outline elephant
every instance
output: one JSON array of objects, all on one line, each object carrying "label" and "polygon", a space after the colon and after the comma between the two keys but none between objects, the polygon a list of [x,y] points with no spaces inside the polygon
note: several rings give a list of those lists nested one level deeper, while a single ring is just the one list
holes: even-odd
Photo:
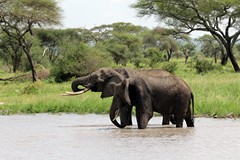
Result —
[{"label": "elephant", "polygon": [[[183,120],[184,118],[188,127],[194,127],[194,98],[193,94],[191,90],[188,86],[183,80],[176,76],[172,75],[166,77],[156,78],[144,76],[125,79],[115,87],[113,99],[111,106],[109,115],[112,122],[113,123],[120,128],[124,128],[127,124],[129,117],[129,112],[131,112],[131,106],[136,106],[136,117],[139,130],[140,129],[145,129],[149,121],[153,116],[153,112],[157,112],[162,114],[165,119],[165,121],[169,121],[171,115],[173,114],[176,121],[176,127],[183,127]],[[120,116],[121,124],[116,121],[116,112],[120,112]],[[192,110],[191,107],[191,103],[192,105]]]},{"label": "elephant", "polygon": [[[67,95],[76,95],[84,93],[90,90],[94,92],[102,92],[101,94],[101,98],[103,98],[110,97],[114,95],[114,88],[117,84],[121,83],[124,79],[129,78],[145,76],[153,77],[157,78],[162,77],[172,76],[172,74],[166,71],[158,69],[150,69],[148,70],[144,69],[140,70],[136,70],[124,68],[117,68],[113,69],[107,68],[102,68],[98,70],[89,75],[76,78],[72,83],[72,89],[75,93],[71,93],[67,92]],[[165,125],[169,124],[169,119],[164,117],[163,120],[162,124]],[[128,125],[132,125],[131,112],[129,112],[129,116]],[[173,117],[170,118],[171,123],[175,124],[175,121]],[[80,89],[79,86],[83,86],[85,88]],[[129,106],[130,109],[133,106]]]}]

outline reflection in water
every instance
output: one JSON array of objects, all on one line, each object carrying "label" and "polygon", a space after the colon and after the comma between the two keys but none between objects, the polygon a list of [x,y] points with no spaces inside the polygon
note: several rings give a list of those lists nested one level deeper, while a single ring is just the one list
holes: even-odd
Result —
[{"label": "reflection in water", "polygon": [[70,114],[56,115],[41,114],[39,115],[26,115],[0,116],[0,125],[1,129],[0,140],[0,160],[24,160],[28,159],[35,160],[40,160],[44,159],[51,160],[63,160],[96,159],[101,160],[116,159],[130,159],[134,160],[149,159],[165,159],[170,160],[175,159],[179,160],[206,159],[240,159],[239,151],[240,147],[240,120],[226,119],[216,119],[196,118],[196,128],[176,128],[173,126],[161,126],[161,117],[155,117],[151,120],[147,129],[139,130],[136,125],[131,126],[124,129],[120,129],[111,124],[107,115],[74,115]]},{"label": "reflection in water", "polygon": [[174,126],[170,127],[161,127],[160,124],[157,128],[157,126],[152,127],[151,125],[146,129],[140,130],[135,127],[135,128],[117,129],[111,130],[111,135],[113,135],[117,137],[125,138],[140,137],[145,138],[143,137],[150,138],[164,138],[179,137],[184,138],[182,137],[188,136],[194,132],[194,129],[192,128],[184,128],[178,129],[180,128],[175,128]]}]

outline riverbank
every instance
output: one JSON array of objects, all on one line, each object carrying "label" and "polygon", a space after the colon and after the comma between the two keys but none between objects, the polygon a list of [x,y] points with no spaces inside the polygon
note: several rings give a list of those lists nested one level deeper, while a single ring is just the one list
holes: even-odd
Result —
[{"label": "riverbank", "polygon": [[[27,82],[0,82],[0,115],[13,114],[21,114],[44,113],[58,113],[62,112],[66,113],[89,114],[89,113],[100,114],[108,114],[112,99],[111,98],[103,99],[100,98],[100,93],[88,92],[82,95],[68,97],[64,97],[61,95],[67,91],[71,91],[71,82],[60,83],[51,83],[48,81],[44,81],[35,83]],[[196,74],[184,72],[186,73],[176,73],[188,83],[194,93],[195,103],[195,114],[198,116],[207,116],[219,118],[224,117],[240,117],[240,95],[239,74],[233,73],[211,73],[203,75]]]}]

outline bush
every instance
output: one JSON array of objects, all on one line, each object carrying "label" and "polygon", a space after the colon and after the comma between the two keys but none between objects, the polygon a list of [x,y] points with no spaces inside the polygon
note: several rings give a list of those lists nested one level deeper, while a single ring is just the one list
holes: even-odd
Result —
[{"label": "bush", "polygon": [[43,85],[40,81],[35,83],[30,84],[23,88],[22,94],[31,95],[39,94],[40,91],[43,87]]},{"label": "bush", "polygon": [[153,48],[148,48],[146,51],[146,59],[147,57],[150,61],[149,66],[152,68],[158,63],[163,61],[164,60],[163,53],[157,48],[151,47]]},{"label": "bush", "polygon": [[102,67],[104,67],[108,66],[109,61],[106,59],[108,59],[105,54],[99,53],[99,50],[95,50],[95,49],[83,44],[73,44],[73,42],[66,44],[67,46],[63,47],[61,50],[62,55],[58,58],[51,71],[51,75],[54,77],[56,82],[62,82],[68,80],[74,76],[81,76],[86,75]]},{"label": "bush", "polygon": [[177,62],[165,62],[162,67],[162,69],[163,69],[171,73],[175,73],[177,69]]},{"label": "bush", "polygon": [[214,66],[213,63],[205,59],[198,59],[197,58],[196,63],[194,67],[197,71],[197,73],[201,74],[202,73],[206,73],[210,71],[214,70]]}]

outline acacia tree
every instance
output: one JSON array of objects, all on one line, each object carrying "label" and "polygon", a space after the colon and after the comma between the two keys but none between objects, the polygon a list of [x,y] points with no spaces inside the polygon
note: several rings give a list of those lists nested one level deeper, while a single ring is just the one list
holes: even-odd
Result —
[{"label": "acacia tree", "polygon": [[2,30],[10,37],[18,41],[27,57],[32,71],[33,82],[37,81],[38,78],[36,72],[33,60],[31,54],[31,49],[33,41],[32,36],[34,36],[33,31],[33,27],[39,27],[49,25],[55,25],[60,23],[61,14],[61,10],[58,6],[56,1],[54,0],[0,0],[0,26]]},{"label": "acacia tree", "polygon": [[214,58],[215,63],[217,63],[218,52],[219,54],[221,50],[221,47],[217,41],[215,40],[213,36],[209,35],[204,35],[200,37],[196,40],[199,41],[201,44],[201,51],[202,51],[204,55],[209,56],[213,56]]},{"label": "acacia tree", "polygon": [[189,63],[188,62],[189,55],[190,56],[191,56],[195,53],[195,49],[196,47],[192,42],[188,41],[188,42],[182,45],[180,45],[180,48],[185,58],[185,64]]},{"label": "acacia tree", "polygon": [[178,49],[178,45],[177,41],[170,36],[162,38],[161,49],[161,50],[166,51],[167,55],[166,56],[166,60],[169,61],[170,61],[171,58],[173,53],[177,51]]},{"label": "acacia tree", "polygon": [[137,9],[140,16],[152,15],[156,16],[159,20],[163,20],[167,25],[175,27],[179,32],[190,33],[194,31],[205,31],[211,33],[215,39],[222,43],[235,71],[236,72],[240,72],[239,66],[233,53],[233,46],[237,41],[240,34],[240,0],[177,0],[139,0],[131,6],[136,9]]},{"label": "acacia tree", "polygon": [[140,62],[143,57],[141,45],[142,45],[141,38],[139,35],[144,31],[147,29],[145,28],[140,26],[136,26],[130,23],[125,23],[121,22],[117,23],[114,23],[110,25],[108,25],[106,29],[101,28],[105,30],[104,36],[101,37],[108,37],[109,38],[103,39],[103,44],[105,44],[106,48],[111,54],[116,64],[120,64],[125,65],[127,64],[128,60],[133,63],[137,67],[139,67]]},{"label": "acacia tree", "polygon": [[[12,69],[14,73],[20,68],[21,64],[21,58],[23,54],[22,49],[22,48],[16,40],[11,38],[12,37],[7,36],[7,35],[3,33],[1,34],[0,35],[0,57],[4,57],[3,58],[6,63],[10,63],[12,66]],[[10,68],[11,70],[11,67],[9,67]]]}]

